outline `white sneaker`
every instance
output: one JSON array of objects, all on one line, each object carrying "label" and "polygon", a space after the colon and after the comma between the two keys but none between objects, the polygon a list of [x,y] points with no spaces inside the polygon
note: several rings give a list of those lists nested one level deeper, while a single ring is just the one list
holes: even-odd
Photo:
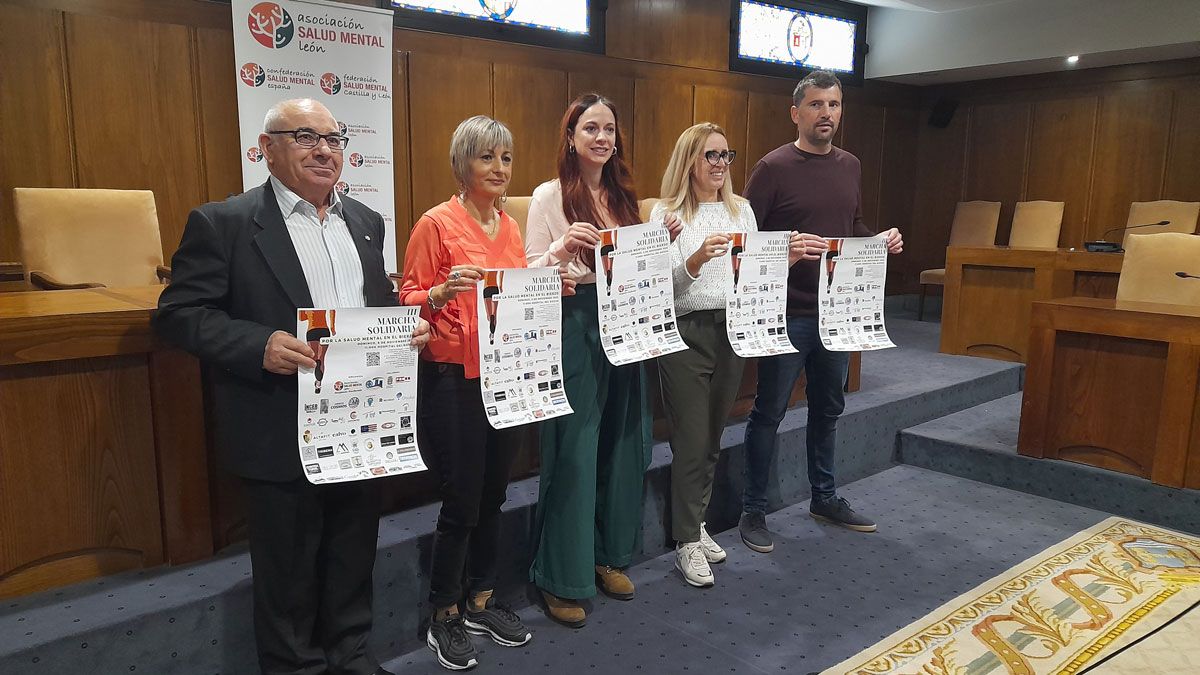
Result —
[{"label": "white sneaker", "polygon": [[706,558],[709,563],[720,563],[725,561],[727,555],[723,548],[716,543],[707,532],[704,523],[701,523],[700,530],[700,541]]},{"label": "white sneaker", "polygon": [[680,572],[688,584],[697,587],[709,587],[714,585],[715,581],[701,542],[692,542],[677,544],[675,566]]}]

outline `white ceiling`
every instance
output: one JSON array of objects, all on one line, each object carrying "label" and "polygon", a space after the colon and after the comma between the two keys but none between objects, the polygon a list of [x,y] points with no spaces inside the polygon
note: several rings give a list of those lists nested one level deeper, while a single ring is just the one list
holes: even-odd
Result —
[{"label": "white ceiling", "polygon": [[929,71],[905,75],[871,78],[875,80],[922,86],[1026,75],[1111,66],[1200,57],[1200,42],[1139,48],[1081,55],[1080,61],[1075,64],[1068,64],[1064,57],[1056,56],[1047,58],[973,66],[936,71]]},{"label": "white ceiling", "polygon": [[[856,0],[859,4],[872,5],[868,20],[866,78],[911,84],[924,85],[1183,58],[1200,57],[1200,0],[948,0]],[[1080,61],[1072,67],[1064,59],[1070,55],[1080,55]]]}]

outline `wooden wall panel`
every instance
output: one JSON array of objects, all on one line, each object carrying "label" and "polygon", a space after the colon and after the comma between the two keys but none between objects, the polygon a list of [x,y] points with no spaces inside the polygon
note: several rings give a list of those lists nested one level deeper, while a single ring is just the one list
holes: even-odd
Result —
[{"label": "wooden wall panel", "polygon": [[[155,452],[152,430],[147,366],[142,354],[6,367],[0,382],[0,396],[7,404],[0,409],[0,436],[5,439],[6,452],[0,454],[0,511],[6,518],[0,525],[0,597],[118,571],[152,566],[163,562]],[[57,447],[55,453],[27,453],[6,451],[27,447]],[[44,508],[58,512],[52,519],[36,513]],[[57,414],[61,409],[75,412],[68,418]]]},{"label": "wooden wall panel", "polygon": [[424,102],[411,108],[412,206],[412,215],[414,222],[426,210],[444,201],[458,190],[449,162],[448,148],[453,131],[462,120],[477,114],[493,115],[491,64],[485,61],[444,59],[414,52],[409,58],[411,100]]},{"label": "wooden wall panel", "polygon": [[[494,69],[495,117],[508,125],[514,134],[514,168],[509,194],[514,195],[530,195],[537,185],[556,176],[556,157],[559,141],[557,130],[564,108],[563,102],[567,95],[567,75],[564,71],[497,63]],[[529,85],[537,82],[536,88]]]},{"label": "wooden wall panel", "polygon": [[730,176],[734,192],[740,194],[743,190],[746,172],[747,153],[748,113],[748,92],[707,86],[696,86],[693,119],[696,124],[703,122],[713,122],[725,129],[727,140],[731,149],[735,150],[739,156],[730,167]]},{"label": "wooden wall panel", "polygon": [[1156,89],[1152,90],[1105,95],[1101,100],[1099,120],[1097,128],[1093,183],[1086,235],[1088,239],[1100,237],[1105,230],[1126,225],[1130,202],[1156,200],[1161,196],[1169,131],[1166,115],[1148,114],[1148,111],[1166,111],[1171,109],[1173,93],[1169,90]]},{"label": "wooden wall panel", "polygon": [[1183,201],[1200,201],[1200,126],[1197,122],[1200,118],[1200,86],[1176,88],[1174,95],[1173,120],[1166,174],[1161,198]]},{"label": "wooden wall panel", "polygon": [[917,110],[901,108],[889,108],[886,115],[883,148],[878,226],[883,229],[898,227],[905,233],[913,225],[913,203],[916,184],[915,170],[917,162],[918,142],[921,121]]},{"label": "wooden wall panel", "polygon": [[[922,123],[919,133],[917,177],[912,231],[905,239],[911,246],[903,264],[911,271],[943,267],[955,206],[962,198],[967,131],[969,124],[969,112],[960,109],[947,128],[939,129]],[[924,109],[919,117],[922,121],[928,119],[929,109]]]},{"label": "wooden wall panel", "polygon": [[[1059,246],[1074,247],[1126,222],[1130,202],[1163,198],[1200,200],[1200,126],[1193,121],[1200,115],[1200,58],[978,81],[921,90],[924,108],[913,210],[917,229],[948,217],[959,198],[1009,195],[1017,179],[1011,155],[1020,149],[995,140],[994,131],[1006,132],[1002,114],[989,124],[983,119],[1001,109],[1030,105],[1027,153],[1022,179],[1024,200],[1042,199],[1066,202]],[[923,125],[930,103],[940,97],[960,101],[953,125],[963,116],[974,120],[967,178],[960,196],[949,177],[956,169],[945,162],[945,153],[954,143],[937,141],[948,134]],[[926,262],[943,257],[944,238],[906,237],[912,261]],[[1001,230],[1008,226],[1011,206],[1006,197]],[[889,292],[915,292],[916,284],[889,288]],[[985,150],[978,145],[985,135],[994,147]]]},{"label": "wooden wall panel", "polygon": [[394,226],[396,251],[397,271],[402,269],[404,255],[414,219],[412,211],[411,174],[411,139],[409,135],[410,120],[409,75],[408,55],[397,51],[393,56],[394,73],[392,94],[393,110],[393,179],[395,187],[394,199],[396,220]]},{"label": "wooden wall panel", "polygon": [[[232,31],[202,28],[196,30],[198,85],[198,96],[204,163],[205,201],[222,201],[230,195],[242,192],[241,154],[249,148],[240,148],[240,139],[236,86],[244,86],[234,76],[239,65],[234,63]],[[178,241],[164,241],[164,247],[173,251]]]},{"label": "wooden wall panel", "polygon": [[913,255],[913,209],[916,184],[917,149],[920,120],[918,110],[904,108],[890,108],[886,110],[881,168],[878,213],[878,220],[873,225],[880,230],[898,227],[905,238],[906,253],[889,259],[888,280],[888,290],[892,292],[902,292],[911,285],[916,286],[918,270],[912,270],[906,263]]},{"label": "wooden wall panel", "polygon": [[214,28],[229,30],[232,17],[228,2],[210,2],[206,0],[2,0],[8,4],[42,7],[56,9],[72,14],[110,17],[128,21],[151,19],[157,23]]},{"label": "wooden wall panel", "polygon": [[748,132],[745,164],[748,178],[755,164],[767,153],[789,142],[794,142],[797,137],[797,130],[788,113],[791,106],[791,95],[774,95],[751,92],[749,96],[747,118]]},{"label": "wooden wall panel", "polygon": [[12,201],[12,188],[17,187],[72,187],[74,183],[71,138],[63,58],[62,15],[58,12],[0,4],[0,61],[3,65],[0,74],[0,144],[5,150],[0,155],[0,261],[16,261],[20,259],[20,247]]},{"label": "wooden wall panel", "polygon": [[625,0],[609,3],[606,26],[606,54],[611,57],[720,70],[727,69],[730,37],[730,3],[726,0]]},{"label": "wooden wall panel", "polygon": [[155,195],[164,252],[171,251],[180,238],[188,211],[204,200],[205,194],[193,83],[190,29],[179,25],[122,20],[98,16],[67,14],[66,26],[72,118],[75,128],[78,186],[126,189],[151,189]]},{"label": "wooden wall panel", "polygon": [[876,105],[857,105],[849,104],[844,111],[841,125],[842,135],[842,147],[857,156],[860,161],[862,172],[861,190],[862,204],[862,213],[865,223],[875,230],[879,224],[879,210],[886,109]]},{"label": "wooden wall panel", "polygon": [[565,111],[566,105],[582,94],[594,92],[607,97],[617,106],[618,120],[625,146],[624,157],[631,165],[636,159],[634,155],[636,132],[634,128],[634,79],[604,71],[590,69],[579,71],[572,70],[568,74],[568,86],[566,99],[558,113],[555,130]]},{"label": "wooden wall panel", "polygon": [[1025,200],[1064,201],[1064,212],[1059,244],[1068,247],[1079,247],[1085,237],[1094,148],[1093,139],[1099,99],[1093,97],[1038,101],[1033,106],[1025,190]]},{"label": "wooden wall panel", "polygon": [[1008,242],[1015,202],[1022,199],[1031,111],[1028,103],[1019,102],[975,106],[971,113],[963,193],[963,201],[980,200],[1001,202],[1001,212],[996,241],[1003,244]]},{"label": "wooden wall panel", "polygon": [[637,160],[634,174],[639,198],[659,196],[661,179],[678,135],[692,124],[693,100],[693,87],[689,84],[638,79],[635,84],[634,125],[638,130],[635,142],[635,153]]}]

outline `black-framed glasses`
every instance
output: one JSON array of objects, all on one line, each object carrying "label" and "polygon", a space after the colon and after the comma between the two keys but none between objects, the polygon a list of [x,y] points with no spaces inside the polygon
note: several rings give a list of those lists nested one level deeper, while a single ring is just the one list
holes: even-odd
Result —
[{"label": "black-framed glasses", "polygon": [[710,150],[704,153],[704,157],[710,165],[716,166],[722,162],[726,165],[732,164],[737,154],[735,150],[726,150],[720,151],[714,150]]},{"label": "black-framed glasses", "polygon": [[348,145],[350,138],[339,133],[320,134],[313,130],[302,128],[303,129],[266,131],[267,134],[282,134],[291,135],[298,146],[305,148],[312,148],[317,146],[322,138],[331,150],[338,151],[344,150]]}]

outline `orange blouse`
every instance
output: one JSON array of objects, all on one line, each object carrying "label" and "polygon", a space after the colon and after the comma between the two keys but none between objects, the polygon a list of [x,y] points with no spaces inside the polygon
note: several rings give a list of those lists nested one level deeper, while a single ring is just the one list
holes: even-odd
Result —
[{"label": "orange blouse", "polygon": [[435,362],[463,364],[466,378],[479,378],[478,326],[476,292],[461,292],[441,310],[432,311],[427,301],[430,289],[446,281],[451,268],[456,265],[470,264],[485,268],[526,268],[525,252],[518,226],[512,218],[501,211],[498,232],[495,240],[490,239],[457,199],[453,198],[428,210],[414,225],[407,246],[399,295],[400,303],[422,307],[421,314],[431,325],[431,340],[421,353],[422,358]]}]

